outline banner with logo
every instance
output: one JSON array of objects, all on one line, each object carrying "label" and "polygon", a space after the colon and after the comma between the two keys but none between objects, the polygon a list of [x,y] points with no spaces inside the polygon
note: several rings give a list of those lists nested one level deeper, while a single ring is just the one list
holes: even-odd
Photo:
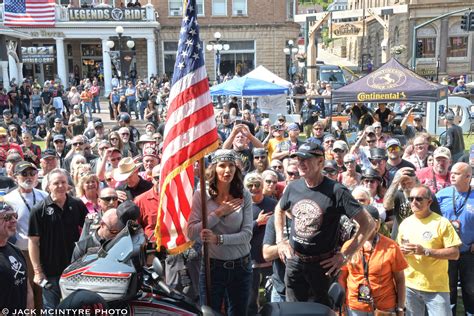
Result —
[{"label": "banner with logo", "polygon": [[32,46],[30,47],[21,47],[22,61],[24,63],[33,63],[38,64],[51,63],[55,63],[55,51],[54,46],[40,46],[36,47]]},{"label": "banner with logo", "polygon": [[331,26],[332,32],[332,36],[337,38],[341,37],[345,37],[362,36],[363,30],[363,25],[362,21],[357,21],[357,22],[335,23],[334,22]]},{"label": "banner with logo", "polygon": [[72,21],[146,21],[146,8],[69,8],[68,11],[69,20]]}]

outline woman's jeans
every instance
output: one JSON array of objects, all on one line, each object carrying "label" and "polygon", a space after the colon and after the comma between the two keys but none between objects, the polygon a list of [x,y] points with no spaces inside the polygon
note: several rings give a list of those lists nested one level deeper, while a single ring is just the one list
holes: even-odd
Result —
[{"label": "woman's jeans", "polygon": [[82,111],[84,113],[86,113],[86,109],[88,111],[89,115],[89,120],[92,121],[92,112],[91,108],[92,106],[92,102],[83,102]]},{"label": "woman's jeans", "polygon": [[[228,316],[243,316],[247,315],[247,311],[248,303],[252,280],[252,266],[249,254],[248,256],[236,260],[226,261],[211,259],[210,268],[211,282],[210,297],[210,307],[219,313],[225,300]],[[206,305],[206,291],[205,266],[202,262],[199,282],[200,300],[202,305]]]}]

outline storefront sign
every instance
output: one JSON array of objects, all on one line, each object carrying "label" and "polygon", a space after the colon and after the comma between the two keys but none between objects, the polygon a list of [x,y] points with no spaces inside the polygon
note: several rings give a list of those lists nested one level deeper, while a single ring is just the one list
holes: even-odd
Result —
[{"label": "storefront sign", "polygon": [[65,36],[66,35],[62,32],[59,32],[43,30],[37,30],[39,31],[34,31],[29,33],[31,37],[46,38],[55,38],[53,37],[64,38]]},{"label": "storefront sign", "polygon": [[126,8],[124,9],[118,8],[71,8],[68,10],[69,20],[72,21],[146,21],[146,9],[142,8]]},{"label": "storefront sign", "polygon": [[432,76],[436,74],[436,68],[421,67],[417,67],[416,69],[416,73],[421,76]]},{"label": "storefront sign", "polygon": [[350,23],[333,23],[331,27],[332,27],[332,31],[333,37],[337,37],[362,36],[362,31],[363,27],[362,22],[352,22]]},{"label": "storefront sign", "polygon": [[29,47],[21,47],[22,55],[22,61],[25,63],[35,63],[39,64],[50,63],[54,63],[55,57],[54,46],[44,46],[38,47],[33,46]]}]

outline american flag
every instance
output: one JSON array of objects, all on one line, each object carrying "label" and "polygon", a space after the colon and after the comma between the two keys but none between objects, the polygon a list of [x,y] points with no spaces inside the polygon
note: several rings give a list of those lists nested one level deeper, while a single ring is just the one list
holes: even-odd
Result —
[{"label": "american flag", "polygon": [[186,9],[182,22],[171,89],[169,99],[167,120],[165,126],[160,185],[160,201],[157,224],[155,232],[158,250],[162,245],[171,253],[179,253],[187,249],[192,244],[184,233],[191,210],[194,182],[194,175],[193,166],[195,162],[217,148],[218,144],[218,139],[213,107],[209,89],[209,85],[203,57],[203,48],[199,36],[199,28],[196,15],[196,0],[190,0],[183,5]]},{"label": "american flag", "polygon": [[5,0],[4,5],[4,26],[25,27],[49,27],[55,25],[55,0]]}]

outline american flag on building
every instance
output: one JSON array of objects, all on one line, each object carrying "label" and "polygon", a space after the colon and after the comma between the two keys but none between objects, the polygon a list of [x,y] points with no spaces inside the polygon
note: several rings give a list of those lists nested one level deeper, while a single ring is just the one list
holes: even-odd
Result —
[{"label": "american flag on building", "polygon": [[213,107],[209,89],[209,85],[203,57],[203,48],[199,36],[199,29],[196,10],[196,0],[190,0],[183,5],[186,8],[181,27],[176,60],[169,99],[167,120],[165,126],[163,152],[161,165],[160,196],[157,225],[155,232],[158,249],[163,246],[171,253],[180,253],[192,245],[184,233],[191,210],[194,182],[194,175],[193,166],[195,162],[217,148],[218,144],[218,139]]},{"label": "american flag on building", "polygon": [[55,25],[55,0],[5,0],[4,5],[4,26],[23,27],[51,27]]}]

